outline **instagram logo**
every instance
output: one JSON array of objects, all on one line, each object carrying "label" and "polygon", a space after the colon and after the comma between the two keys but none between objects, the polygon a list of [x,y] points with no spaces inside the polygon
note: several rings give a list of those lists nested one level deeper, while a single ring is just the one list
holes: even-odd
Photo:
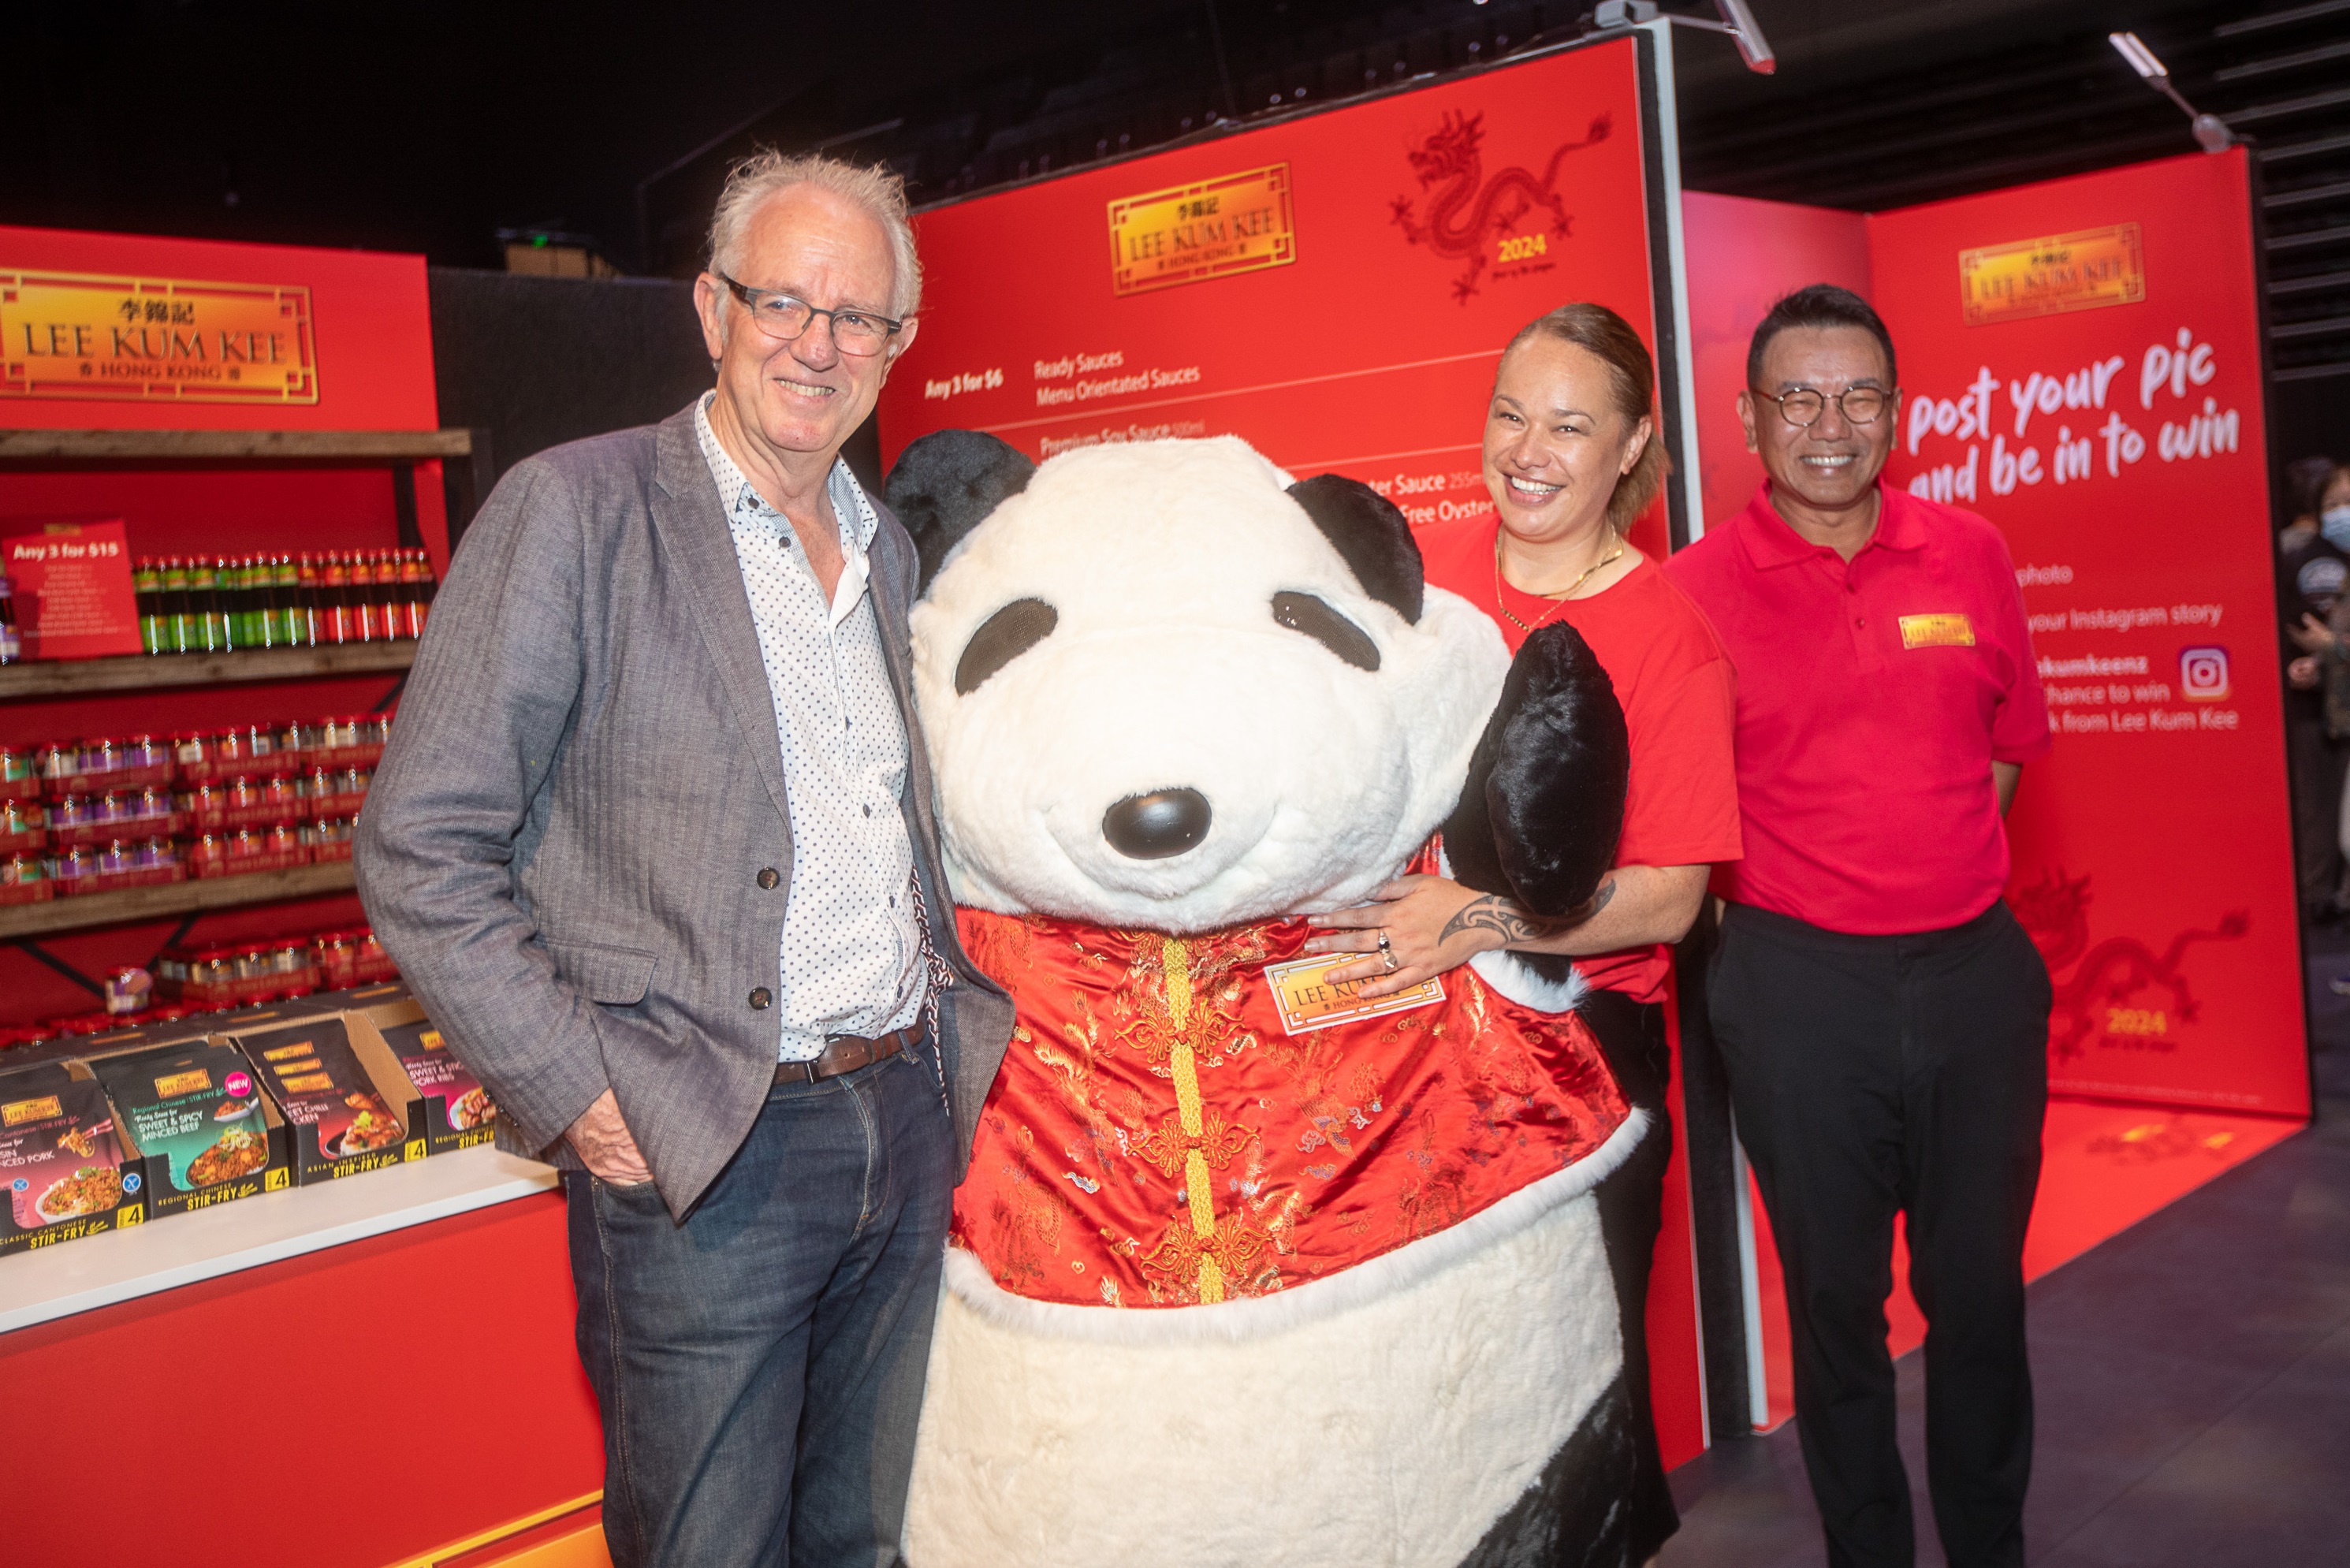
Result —
[{"label": "instagram logo", "polygon": [[2228,652],[2224,648],[2213,646],[2183,648],[2180,654],[2180,680],[2182,696],[2189,701],[2215,701],[2228,697],[2230,687]]}]

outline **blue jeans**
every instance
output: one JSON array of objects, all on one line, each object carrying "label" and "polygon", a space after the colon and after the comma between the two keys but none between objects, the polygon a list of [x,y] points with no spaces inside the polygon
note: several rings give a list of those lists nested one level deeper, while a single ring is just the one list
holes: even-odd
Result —
[{"label": "blue jeans", "polygon": [[617,1187],[581,1172],[566,1172],[570,1255],[578,1296],[577,1346],[601,1410],[608,1465],[602,1520],[614,1568],[782,1565],[814,1568],[896,1564],[954,1178],[951,1127],[929,1058],[900,1054],[831,1080],[774,1087],[743,1147],[682,1224],[674,1222],[651,1186]]}]

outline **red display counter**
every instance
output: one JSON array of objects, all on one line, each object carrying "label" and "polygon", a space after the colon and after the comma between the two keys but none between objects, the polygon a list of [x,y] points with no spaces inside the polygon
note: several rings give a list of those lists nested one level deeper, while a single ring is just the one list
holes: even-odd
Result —
[{"label": "red display counter", "polygon": [[298,1188],[0,1261],[0,1381],[10,1418],[0,1426],[0,1469],[24,1483],[61,1469],[75,1477],[72,1506],[13,1510],[6,1559],[26,1566],[87,1562],[312,1563],[326,1568],[387,1568],[545,1512],[590,1504],[602,1481],[601,1427],[574,1351],[562,1203],[550,1169],[481,1147],[320,1187]]}]

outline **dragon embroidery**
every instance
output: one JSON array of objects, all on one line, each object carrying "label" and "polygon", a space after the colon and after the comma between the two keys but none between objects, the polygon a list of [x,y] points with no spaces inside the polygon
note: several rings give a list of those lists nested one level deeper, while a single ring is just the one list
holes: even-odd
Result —
[{"label": "dragon embroidery", "polygon": [[1513,165],[1485,178],[1482,160],[1482,113],[1465,116],[1454,112],[1408,155],[1421,189],[1429,194],[1424,216],[1416,216],[1414,197],[1399,195],[1391,202],[1391,217],[1411,244],[1425,244],[1438,255],[1467,262],[1451,286],[1455,299],[1464,305],[1476,292],[1488,263],[1489,241],[1516,233],[1518,225],[1539,208],[1548,214],[1547,233],[1564,238],[1573,221],[1556,187],[1562,162],[1569,153],[1596,145],[1610,135],[1613,119],[1604,112],[1592,121],[1584,139],[1558,145],[1539,177],[1527,169]]},{"label": "dragon embroidery", "polygon": [[2012,910],[2038,949],[2053,976],[2074,965],[2070,977],[2054,983],[2049,1049],[2054,1061],[2068,1062],[2082,1056],[2117,1010],[2134,1009],[2134,1000],[2151,988],[2168,994],[2167,1012],[2182,1023],[2194,1022],[2200,1009],[2180,968],[2188,948],[2197,942],[2241,939],[2250,928],[2248,914],[2239,910],[2223,916],[2215,930],[2191,929],[2178,933],[2160,954],[2135,938],[2118,937],[2090,945],[2086,906],[2090,902],[2089,877],[2070,878],[2060,869],[2051,869],[2031,887],[2019,890],[2011,900]]}]

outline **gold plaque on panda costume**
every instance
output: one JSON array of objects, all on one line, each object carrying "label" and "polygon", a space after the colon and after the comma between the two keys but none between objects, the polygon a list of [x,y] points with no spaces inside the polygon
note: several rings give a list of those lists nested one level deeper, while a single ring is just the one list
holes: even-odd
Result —
[{"label": "gold plaque on panda costume", "polygon": [[1440,981],[1433,977],[1409,990],[1378,1000],[1365,1001],[1358,994],[1365,980],[1334,982],[1324,978],[1329,971],[1364,958],[1361,953],[1337,953],[1301,959],[1267,966],[1263,971],[1286,1034],[1292,1034],[1435,1004],[1445,999]]},{"label": "gold plaque on panda costume", "polygon": [[1282,163],[1111,201],[1107,205],[1115,293],[1122,296],[1291,264],[1296,259],[1290,196],[1290,165]]}]

